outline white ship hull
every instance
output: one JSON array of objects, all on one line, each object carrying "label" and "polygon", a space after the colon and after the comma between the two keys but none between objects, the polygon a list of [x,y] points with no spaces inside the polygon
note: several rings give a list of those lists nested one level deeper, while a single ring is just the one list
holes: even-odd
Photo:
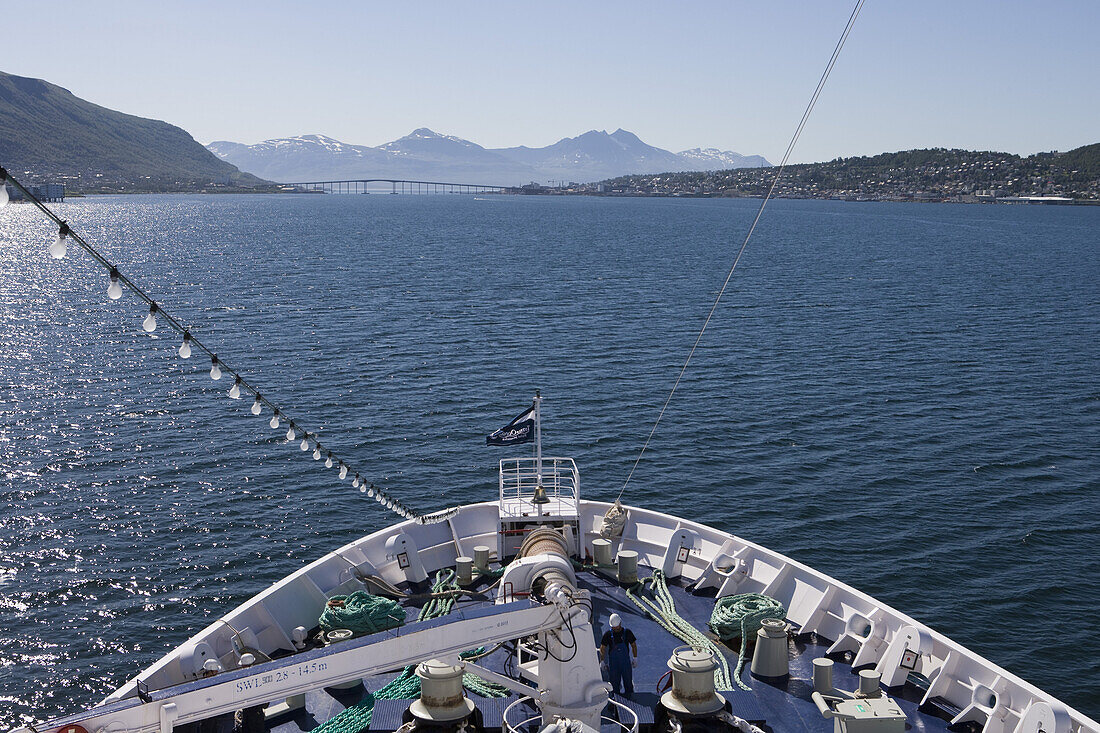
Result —
[{"label": "white ship hull", "polygon": [[[787,609],[787,619],[800,634],[812,633],[833,643],[829,651],[850,652],[852,668],[875,664],[885,680],[898,679],[897,656],[902,637],[917,630],[920,658],[915,672],[930,681],[922,703],[939,697],[959,710],[952,723],[974,721],[984,733],[1038,733],[1020,726],[1043,711],[1056,728],[1045,733],[1080,733],[1100,731],[1100,724],[1025,681],[899,611],[839,581],[760,545],[691,520],[630,506],[619,549],[637,551],[640,565],[660,569],[699,588],[715,587],[718,596],[754,592],[777,598]],[[81,726],[92,732],[122,718],[108,710],[138,694],[138,688],[162,691],[196,679],[193,658],[195,648],[205,644],[228,670],[236,665],[242,644],[269,653],[294,647],[294,628],[313,628],[326,599],[364,588],[357,575],[376,574],[395,586],[406,581],[408,570],[394,551],[392,538],[403,534],[413,545],[414,558],[427,572],[455,566],[456,556],[472,556],[475,545],[493,547],[496,557],[504,557],[509,536],[501,532],[516,515],[516,502],[505,500],[462,506],[448,520],[429,525],[410,520],[363,537],[328,554],[261,592],[126,683],[96,708],[79,717]],[[581,554],[593,546],[610,503],[555,497],[542,520],[563,518],[580,533],[575,539]],[[331,665],[311,680],[318,688],[348,681]],[[156,729],[160,718],[145,722]],[[135,722],[120,726],[135,731]]]}]

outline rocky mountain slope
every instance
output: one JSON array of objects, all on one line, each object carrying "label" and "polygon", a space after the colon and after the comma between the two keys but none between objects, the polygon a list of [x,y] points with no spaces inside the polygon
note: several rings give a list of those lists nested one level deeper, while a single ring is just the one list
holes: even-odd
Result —
[{"label": "rocky mountain slope", "polygon": [[71,190],[94,191],[168,191],[232,185],[252,186],[264,183],[209,152],[183,129],[164,122],[130,115],[93,104],[56,85],[41,80],[0,73],[0,163],[28,183],[48,182],[63,183]]}]

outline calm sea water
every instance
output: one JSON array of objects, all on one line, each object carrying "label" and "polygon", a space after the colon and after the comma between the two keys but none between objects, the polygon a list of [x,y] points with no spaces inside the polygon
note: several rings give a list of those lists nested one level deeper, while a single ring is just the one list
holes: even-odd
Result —
[{"label": "calm sea water", "polygon": [[[782,551],[902,609],[1093,716],[1100,716],[1100,385],[1100,209],[774,201],[626,496],[627,501],[689,516]],[[484,447],[484,439],[543,390],[547,452],[577,458],[586,496],[614,499],[704,317],[757,201],[370,196],[286,197],[176,196],[102,197],[60,205],[61,214],[304,425],[414,507],[432,509],[496,496],[495,462],[509,451]],[[233,606],[332,548],[391,523],[379,508],[248,412],[249,402],[227,400],[228,380],[210,381],[208,362],[179,360],[172,332],[142,333],[143,308],[131,297],[108,301],[106,276],[83,255],[48,259],[51,227],[27,206],[0,210],[0,722],[45,717],[94,701]]]}]

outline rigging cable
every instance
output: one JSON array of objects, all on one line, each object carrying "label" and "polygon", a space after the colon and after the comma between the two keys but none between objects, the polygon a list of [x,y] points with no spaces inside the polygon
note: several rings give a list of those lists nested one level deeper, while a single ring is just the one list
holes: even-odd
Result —
[{"label": "rigging cable", "polygon": [[[225,374],[234,380],[228,396],[238,400],[244,390],[255,396],[250,410],[253,415],[259,415],[266,406],[271,413],[270,427],[278,429],[282,419],[288,420],[287,442],[296,441],[300,425],[244,378],[242,374],[225,363],[176,318],[167,312],[144,290],[93,247],[65,221],[44,204],[6,170],[0,166],[0,207],[7,203],[6,183],[9,183],[59,227],[57,240],[50,246],[50,254],[56,259],[62,259],[66,254],[68,241],[74,242],[110,273],[108,296],[113,300],[121,298],[123,285],[149,306],[149,312],[143,324],[144,330],[149,333],[156,329],[158,315],[183,336],[179,351],[181,358],[188,359],[194,349],[200,351],[211,359],[210,377],[217,381]],[[338,471],[341,481],[354,474],[352,485],[384,507],[404,518],[427,524],[445,521],[457,513],[457,507],[425,515],[417,512],[390,496],[387,490],[379,488],[364,479],[332,451],[323,447],[316,433],[304,431],[301,438],[301,449],[304,453],[312,448],[312,458],[318,461],[325,457],[324,466]]]},{"label": "rigging cable", "polygon": [[783,171],[851,31],[865,0],[857,0],[846,25],[820,78],[816,88],[788,145],[765,197],[762,202],[737,254],[678,375],[670,392],[617,497],[621,499],[667,408],[681,381],[743,255],[768,202],[772,196]]}]

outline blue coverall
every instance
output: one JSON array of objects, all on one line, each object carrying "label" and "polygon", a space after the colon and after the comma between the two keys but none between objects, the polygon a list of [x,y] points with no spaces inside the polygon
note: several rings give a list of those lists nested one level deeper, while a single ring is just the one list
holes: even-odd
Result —
[{"label": "blue coverall", "polygon": [[620,632],[618,640],[615,638],[616,634],[612,631],[612,637],[608,652],[608,662],[609,680],[616,695],[622,689],[627,697],[633,696],[634,691],[633,687],[630,645],[627,640],[627,632],[625,628]]}]

